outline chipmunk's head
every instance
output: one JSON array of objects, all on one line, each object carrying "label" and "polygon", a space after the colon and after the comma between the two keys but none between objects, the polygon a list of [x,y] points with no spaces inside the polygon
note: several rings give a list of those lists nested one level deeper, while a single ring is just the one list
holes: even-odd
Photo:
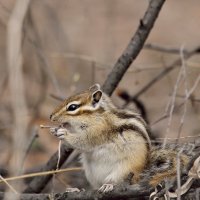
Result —
[{"label": "chipmunk's head", "polygon": [[99,114],[103,114],[109,107],[113,107],[113,105],[111,102],[109,97],[104,93],[102,91],[99,84],[95,84],[87,90],[83,92],[76,95],[72,96],[67,99],[57,108],[55,110],[50,116],[50,119],[53,121],[60,122],[61,124],[70,123],[72,126],[75,123],[80,123],[86,120],[90,120],[94,117]]}]

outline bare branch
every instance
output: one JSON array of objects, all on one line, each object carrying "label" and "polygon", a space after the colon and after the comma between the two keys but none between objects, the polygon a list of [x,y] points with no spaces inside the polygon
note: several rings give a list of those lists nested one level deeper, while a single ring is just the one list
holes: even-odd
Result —
[{"label": "bare branch", "polygon": [[27,145],[23,160],[22,161],[22,168],[23,168],[25,161],[30,151],[33,144],[36,139],[36,138],[40,137],[38,135],[38,129],[35,127],[33,127],[33,129],[31,137],[29,140],[28,145]]},{"label": "bare branch", "polygon": [[[180,66],[182,61],[181,58],[178,58],[178,59],[174,61],[174,62],[167,66],[166,67],[163,71],[162,71],[150,81],[141,89],[134,95],[134,98],[137,98],[142,94],[152,87],[155,83],[161,79],[170,72],[177,67]],[[185,53],[184,59],[186,60],[190,58],[192,56],[197,53],[200,53],[200,47],[198,47],[190,51],[186,54]]]},{"label": "bare branch", "polygon": [[134,61],[141,50],[151,30],[165,1],[166,0],[151,0],[143,18],[143,19],[140,20],[140,23],[138,28],[128,45],[127,47],[117,61],[112,70],[109,74],[104,84],[103,85],[103,90],[109,95],[111,95],[127,70],[132,63]]},{"label": "bare branch", "polygon": [[[172,119],[175,107],[176,95],[182,79],[183,73],[183,69],[182,67],[179,71],[175,85],[174,85],[172,98],[170,99],[169,104],[168,104],[166,109],[166,113],[169,113],[169,115],[166,131],[165,137],[167,138],[168,133],[169,134],[171,126]],[[167,142],[167,140],[164,140],[163,145],[164,148]],[[182,59],[181,57],[181,61],[182,63]]]},{"label": "bare branch", "polygon": [[[194,83],[192,87],[187,94],[188,95],[184,97],[184,101],[174,108],[177,110],[184,105],[184,104],[190,97],[195,90],[198,85],[200,81],[200,75],[198,75],[198,76]],[[169,115],[170,114],[166,113],[158,119],[156,120],[152,123],[151,124],[150,126],[152,126],[165,119],[169,117]]]}]

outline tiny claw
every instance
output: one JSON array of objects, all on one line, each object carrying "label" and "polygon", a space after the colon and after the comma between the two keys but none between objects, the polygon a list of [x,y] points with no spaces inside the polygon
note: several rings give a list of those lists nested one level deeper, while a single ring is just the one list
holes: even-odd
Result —
[{"label": "tiny claw", "polygon": [[156,200],[160,198],[156,197],[156,195],[162,190],[162,186],[163,185],[159,184],[155,187],[155,190],[150,194],[149,199],[150,200]]},{"label": "tiny claw", "polygon": [[110,192],[114,189],[114,185],[112,184],[103,184],[98,190],[98,192],[105,193]]},{"label": "tiny claw", "polygon": [[65,192],[70,193],[75,192],[79,192],[82,191],[77,188],[67,188]]}]

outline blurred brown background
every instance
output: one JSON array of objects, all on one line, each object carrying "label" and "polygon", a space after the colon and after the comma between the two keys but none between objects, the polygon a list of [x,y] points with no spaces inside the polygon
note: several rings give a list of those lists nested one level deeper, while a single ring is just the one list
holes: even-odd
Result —
[{"label": "blurred brown background", "polygon": [[[52,111],[60,102],[49,95],[53,94],[64,98],[84,89],[96,82],[102,84],[114,64],[128,43],[137,28],[140,19],[143,15],[148,5],[148,0],[57,0],[32,0],[24,25],[23,50],[23,75],[25,83],[26,98],[31,120],[28,131],[28,138],[32,137],[33,127],[37,127],[41,124],[50,124],[49,116]],[[146,43],[157,44],[161,46],[190,49],[200,45],[200,1],[196,0],[167,0]],[[5,167],[9,162],[10,156],[13,151],[10,147],[12,143],[12,128],[13,119],[8,82],[9,73],[7,69],[7,25],[10,15],[15,4],[15,0],[0,0],[0,98],[0,166]],[[181,55],[172,54],[143,49],[120,83],[119,88],[127,90],[132,96],[170,63]],[[150,123],[155,121],[164,114],[167,103],[171,97],[180,67],[178,68],[158,82],[140,97],[146,108]],[[45,163],[51,154],[58,149],[58,141],[45,130],[39,130],[39,137],[35,141],[25,163],[25,168],[29,169]],[[198,101],[188,101],[183,128],[180,136],[193,135],[200,135],[200,101],[199,85],[192,95]],[[186,61],[188,90],[192,87],[197,77],[200,73],[200,57],[197,55]],[[170,127],[169,137],[176,137],[183,112],[183,108],[174,113]],[[165,136],[168,122],[168,118],[152,126],[153,131],[161,137]],[[114,92],[113,100],[119,107],[124,103]],[[178,88],[178,95],[184,95],[184,85],[181,81],[182,86]],[[175,106],[183,102],[183,98],[176,98]]]}]

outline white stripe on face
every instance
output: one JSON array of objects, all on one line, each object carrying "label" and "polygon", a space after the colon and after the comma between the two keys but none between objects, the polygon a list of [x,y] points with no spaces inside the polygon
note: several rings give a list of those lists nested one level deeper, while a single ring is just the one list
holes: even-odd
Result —
[{"label": "white stripe on face", "polygon": [[96,105],[95,107],[87,105],[81,107],[82,110],[93,111],[97,110],[99,107],[99,105]]}]

